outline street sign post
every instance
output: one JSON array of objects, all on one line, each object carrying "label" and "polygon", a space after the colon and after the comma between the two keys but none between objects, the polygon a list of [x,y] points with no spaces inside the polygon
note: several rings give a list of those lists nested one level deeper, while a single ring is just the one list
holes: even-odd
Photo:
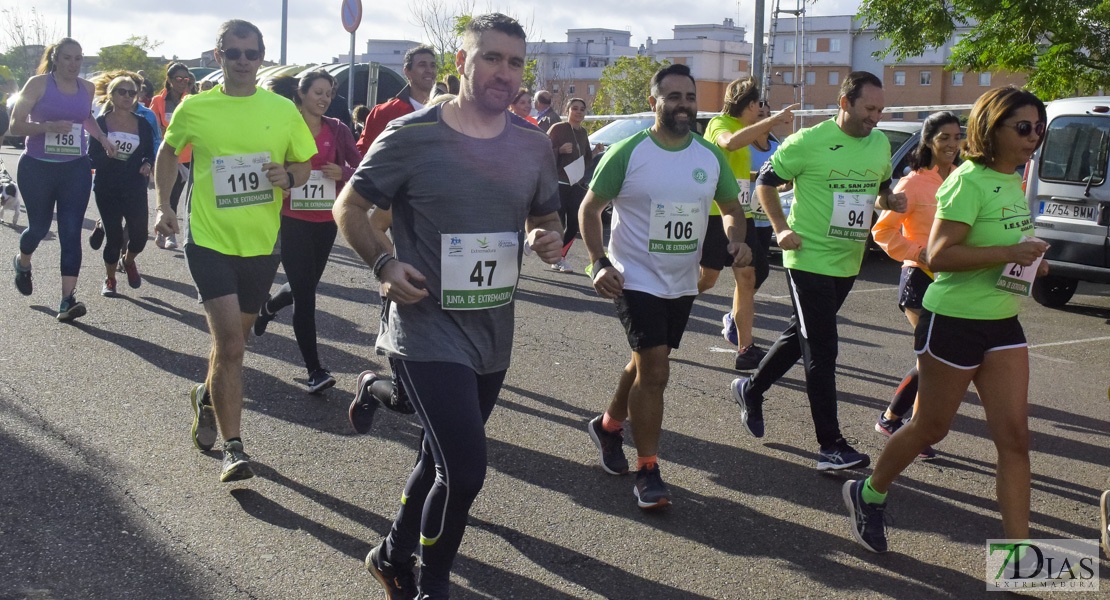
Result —
[{"label": "street sign post", "polygon": [[344,29],[349,32],[351,36],[348,81],[348,92],[347,96],[348,106],[348,111],[353,110],[353,94],[355,74],[354,64],[355,62],[355,33],[360,24],[363,10],[361,0],[343,0],[341,10],[341,19]]}]

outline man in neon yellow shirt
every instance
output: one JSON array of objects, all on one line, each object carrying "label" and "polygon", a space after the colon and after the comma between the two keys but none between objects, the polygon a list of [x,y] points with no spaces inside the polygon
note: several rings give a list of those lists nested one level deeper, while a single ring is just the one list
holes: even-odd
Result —
[{"label": "man in neon yellow shirt", "polygon": [[193,154],[193,184],[188,205],[185,256],[206,314],[213,341],[206,381],[193,387],[190,398],[194,414],[192,433],[194,444],[203,451],[211,449],[217,439],[217,422],[225,441],[221,481],[228,482],[254,477],[240,437],[242,405],[242,363],[247,335],[270,288],[280,257],[273,252],[280,223],[281,191],[304,184],[310,175],[309,159],[316,153],[315,140],[293,103],[255,85],[256,76],[265,54],[262,36],[257,27],[247,21],[231,20],[220,26],[215,54],[223,69],[225,83],[203,94],[191,96],[175,110],[158,155],[154,172],[161,215],[155,228],[164,235],[178,233],[177,217],[170,207],[170,191],[177,175],[177,150],[191,143]]},{"label": "man in neon yellow shirt", "polygon": [[[760,171],[756,194],[776,233],[788,279],[794,311],[792,320],[750,378],[737,378],[731,385],[732,396],[742,408],[741,419],[749,433],[758,438],[764,435],[763,394],[802,357],[808,394],[818,444],[817,470],[836,470],[869,465],[869,456],[854,450],[842,437],[838,421],[835,373],[838,344],[836,315],[850,291],[860,267],[874,209],[905,211],[906,195],[890,191],[890,146],[885,134],[875,129],[885,104],[881,80],[868,72],[851,72],[842,84],[837,118],[798,132],[786,140]],[[784,217],[777,187],[791,180],[795,181],[795,201],[788,219]]]}]

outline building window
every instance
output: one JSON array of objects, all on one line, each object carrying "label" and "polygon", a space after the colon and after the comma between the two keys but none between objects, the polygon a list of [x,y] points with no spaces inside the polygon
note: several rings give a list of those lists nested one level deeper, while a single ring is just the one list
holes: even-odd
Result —
[{"label": "building window", "polygon": [[803,106],[803,110],[814,110],[814,105],[812,104],[804,104]]},{"label": "building window", "polygon": [[928,111],[918,111],[917,115],[917,119],[923,121],[929,117],[931,113]]},{"label": "building window", "polygon": [[828,53],[830,48],[830,38],[817,38],[816,45],[816,51],[820,53]]},{"label": "building window", "polygon": [[816,81],[816,73],[813,71],[809,71],[805,73],[805,83],[808,85],[814,85]]},{"label": "building window", "polygon": [[683,65],[687,64],[687,57],[671,57],[667,60],[669,60],[671,64],[681,64]]},{"label": "building window", "polygon": [[806,38],[806,52],[813,53],[817,52],[817,38]]},{"label": "building window", "polygon": [[744,60],[738,60],[737,65],[737,71],[741,73],[745,73],[749,71],[749,66],[748,61]]},{"label": "building window", "polygon": [[558,83],[554,83],[552,89],[553,92],[558,93],[560,90],[560,86]]},{"label": "building window", "polygon": [[787,38],[784,41],[784,53],[793,53],[795,50],[795,40]]},{"label": "building window", "polygon": [[952,72],[952,86],[963,86],[963,82],[964,74],[963,72]]},{"label": "building window", "polygon": [[921,71],[919,75],[920,75],[920,86],[931,86],[931,71]]},{"label": "building window", "polygon": [[826,107],[826,109],[837,109],[840,107],[836,104],[827,104]]},{"label": "building window", "polygon": [[585,58],[580,58],[578,62],[578,66],[581,67],[586,67],[587,65],[587,59]]},{"label": "building window", "polygon": [[569,94],[575,94],[576,90],[576,86],[572,84],[572,85],[569,86],[568,90]]},{"label": "building window", "polygon": [[989,72],[979,73],[979,86],[984,87],[989,87],[991,84],[991,73]]},{"label": "building window", "polygon": [[555,69],[558,69],[559,67],[559,62],[558,60],[554,60],[552,63],[552,67]]},{"label": "building window", "polygon": [[891,116],[891,120],[899,121],[904,120],[904,113],[892,113]]},{"label": "building window", "polygon": [[595,85],[593,84],[589,84],[588,87],[588,94],[592,96],[593,95],[595,94]]},{"label": "building window", "polygon": [[783,82],[787,84],[794,84],[794,73],[791,71],[787,71],[782,73]]},{"label": "building window", "polygon": [[828,85],[839,85],[839,73],[836,71],[830,71],[828,74]]},{"label": "building window", "polygon": [[904,86],[906,81],[905,76],[905,71],[894,71],[894,85],[899,86]]},{"label": "building window", "polygon": [[834,39],[830,39],[830,43],[829,52],[840,52],[840,39],[832,38]]}]

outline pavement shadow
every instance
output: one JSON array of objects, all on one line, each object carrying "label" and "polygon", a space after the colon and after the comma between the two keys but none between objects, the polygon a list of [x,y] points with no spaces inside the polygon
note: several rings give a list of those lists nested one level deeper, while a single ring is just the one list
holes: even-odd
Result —
[{"label": "pavement shadow", "polygon": [[[253,489],[239,488],[231,491],[230,494],[239,504],[244,513],[258,520],[283,529],[302,531],[337,551],[353,559],[361,561],[367,552],[365,542],[347,534],[343,533],[297,513],[266,497]],[[252,466],[257,472],[261,465],[252,461]]]}]

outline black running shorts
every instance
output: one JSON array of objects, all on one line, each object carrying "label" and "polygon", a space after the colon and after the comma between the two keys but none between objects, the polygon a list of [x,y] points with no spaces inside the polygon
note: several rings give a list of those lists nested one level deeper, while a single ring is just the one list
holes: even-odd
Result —
[{"label": "black running shorts", "polygon": [[631,290],[624,290],[620,297],[614,300],[618,316],[625,330],[630,347],[634,351],[666,345],[673,349],[678,349],[682,337],[696,296],[685,296],[673,299],[661,298],[648,293]]},{"label": "black running shorts", "polygon": [[189,270],[197,289],[200,302],[230,295],[237,295],[241,313],[248,314],[257,314],[263,304],[269,297],[269,292],[280,262],[280,255],[276,254],[247,257],[227,255],[191,242],[185,245],[184,251]]},{"label": "black running shorts", "polygon": [[920,354],[927,353],[943,363],[956,368],[968,370],[977,368],[981,364],[986,352],[1028,346],[1021,324],[1016,316],[998,320],[984,320],[968,319],[938,315],[925,309],[915,330],[915,353]]}]

